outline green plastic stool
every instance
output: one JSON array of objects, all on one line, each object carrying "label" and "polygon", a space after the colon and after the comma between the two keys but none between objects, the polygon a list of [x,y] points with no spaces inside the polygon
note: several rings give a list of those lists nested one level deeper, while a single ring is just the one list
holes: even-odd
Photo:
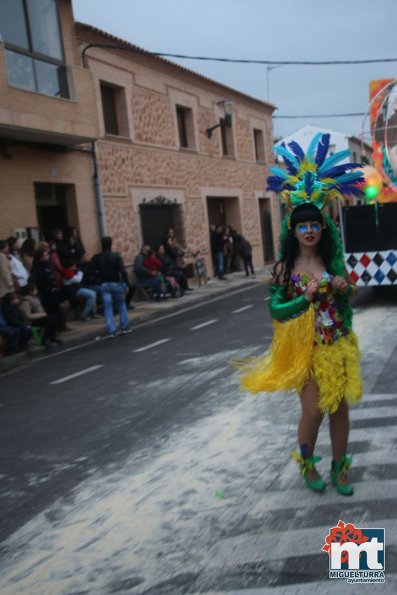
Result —
[{"label": "green plastic stool", "polygon": [[40,346],[41,344],[41,331],[42,331],[41,327],[34,327],[33,325],[32,329],[33,333],[33,338],[36,344],[36,345]]}]

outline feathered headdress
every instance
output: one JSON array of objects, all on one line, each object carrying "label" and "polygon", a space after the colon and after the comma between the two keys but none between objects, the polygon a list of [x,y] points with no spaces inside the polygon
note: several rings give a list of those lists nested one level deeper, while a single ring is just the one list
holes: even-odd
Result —
[{"label": "feathered headdress", "polygon": [[275,167],[269,168],[272,175],[267,178],[268,189],[281,194],[283,201],[287,203],[290,211],[302,204],[313,204],[321,210],[327,204],[338,199],[343,202],[343,195],[350,194],[362,197],[363,191],[359,184],[364,182],[363,171],[352,171],[363,167],[358,163],[337,164],[351,154],[349,150],[340,151],[326,158],[330,140],[330,134],[320,132],[314,136],[305,155],[299,144],[294,141],[288,143],[289,151],[284,144],[275,146],[274,151],[284,159],[286,169]]}]

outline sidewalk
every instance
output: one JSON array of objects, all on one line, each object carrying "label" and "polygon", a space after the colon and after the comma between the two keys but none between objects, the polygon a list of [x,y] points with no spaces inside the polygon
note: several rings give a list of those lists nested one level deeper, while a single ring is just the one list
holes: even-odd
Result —
[{"label": "sidewalk", "polygon": [[[246,277],[244,272],[237,272],[228,275],[228,281],[213,279],[199,287],[196,278],[188,280],[194,291],[186,293],[182,298],[170,298],[164,302],[152,302],[140,301],[134,303],[134,309],[128,311],[129,322],[132,327],[140,325],[154,319],[169,315],[198,305],[260,283],[265,283],[270,277],[270,266],[256,272],[256,277]],[[83,322],[79,320],[68,320],[68,327],[72,330],[64,332],[57,334],[63,342],[62,347],[53,350],[58,352],[70,347],[106,337],[105,318]],[[24,352],[13,356],[5,357],[0,359],[0,374],[14,367],[33,362],[38,357],[45,353],[42,348],[36,347],[31,355],[27,356]],[[115,318],[118,324],[118,317]]]}]

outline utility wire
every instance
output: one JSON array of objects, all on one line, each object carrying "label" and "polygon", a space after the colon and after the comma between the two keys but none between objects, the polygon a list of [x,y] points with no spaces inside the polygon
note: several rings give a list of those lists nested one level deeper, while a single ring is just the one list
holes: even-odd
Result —
[{"label": "utility wire", "polygon": [[92,47],[98,47],[128,51],[155,56],[194,60],[223,62],[249,64],[280,65],[312,65],[316,66],[333,65],[370,64],[376,63],[397,62],[397,58],[386,58],[358,60],[312,61],[280,61],[270,60],[222,58],[218,57],[195,56],[152,51],[148,51],[141,48],[128,45],[102,44],[88,44],[83,51],[83,58],[86,50]]},{"label": "utility wire", "polygon": [[311,118],[328,118],[351,117],[356,117],[361,116],[361,117],[365,115],[365,113],[345,113],[343,114],[325,114],[303,115],[276,115],[272,117],[275,119],[290,119]]}]

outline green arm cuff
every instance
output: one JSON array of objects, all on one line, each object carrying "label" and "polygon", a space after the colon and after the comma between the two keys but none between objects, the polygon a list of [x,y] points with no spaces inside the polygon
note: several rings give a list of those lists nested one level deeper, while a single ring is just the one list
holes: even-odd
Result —
[{"label": "green arm cuff", "polygon": [[287,286],[270,285],[270,294],[269,309],[271,317],[275,320],[281,321],[285,321],[300,315],[309,308],[310,302],[306,299],[304,295],[299,296],[291,300],[287,300]]}]

